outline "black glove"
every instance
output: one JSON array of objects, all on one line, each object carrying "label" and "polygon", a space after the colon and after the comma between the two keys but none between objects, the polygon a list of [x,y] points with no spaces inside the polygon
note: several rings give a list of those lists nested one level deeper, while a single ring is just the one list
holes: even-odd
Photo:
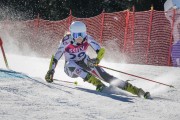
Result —
[{"label": "black glove", "polygon": [[98,65],[100,61],[98,60],[100,59],[94,58],[92,59],[88,59],[87,62],[87,66],[89,67],[93,67]]},{"label": "black glove", "polygon": [[45,80],[49,83],[52,83],[53,81],[53,76],[55,72],[53,69],[51,70],[49,70],[45,76]]}]

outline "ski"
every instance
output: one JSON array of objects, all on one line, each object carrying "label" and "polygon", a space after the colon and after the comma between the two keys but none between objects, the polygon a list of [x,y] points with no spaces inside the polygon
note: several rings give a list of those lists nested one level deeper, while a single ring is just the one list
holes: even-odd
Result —
[{"label": "ski", "polygon": [[53,79],[53,81],[57,81],[67,83],[73,84],[77,85],[79,83],[77,81],[71,82],[72,81],[67,81],[59,79]]}]

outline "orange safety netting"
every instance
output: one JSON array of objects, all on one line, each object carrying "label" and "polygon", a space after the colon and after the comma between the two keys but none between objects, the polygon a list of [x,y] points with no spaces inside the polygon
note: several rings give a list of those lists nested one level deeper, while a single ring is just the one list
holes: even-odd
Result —
[{"label": "orange safety netting", "polygon": [[[4,30],[8,31],[8,34],[14,38],[15,40],[21,42],[18,43],[19,47],[24,49],[28,48],[42,56],[46,57],[50,57],[56,50],[58,46],[59,42],[67,31],[69,26],[72,21],[77,20],[83,21],[87,25],[88,33],[94,37],[100,44],[106,48],[105,60],[113,60],[117,62],[124,61],[135,64],[140,64],[163,65],[172,65],[171,51],[172,47],[173,39],[173,27],[169,21],[166,17],[164,12],[160,11],[150,10],[151,11],[137,12],[124,11],[112,13],[103,13],[97,16],[89,18],[76,18],[71,15],[67,18],[63,20],[57,21],[51,21],[39,19],[32,20],[26,21],[1,21],[1,25]],[[174,14],[172,10],[172,19]],[[180,33],[175,33],[179,35]]]}]

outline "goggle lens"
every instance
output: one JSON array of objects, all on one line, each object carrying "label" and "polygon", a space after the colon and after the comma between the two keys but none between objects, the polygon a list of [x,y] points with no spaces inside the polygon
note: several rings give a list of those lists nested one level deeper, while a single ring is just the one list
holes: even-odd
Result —
[{"label": "goggle lens", "polygon": [[84,38],[86,35],[86,33],[73,33],[72,35],[74,39],[76,39],[80,37]]}]

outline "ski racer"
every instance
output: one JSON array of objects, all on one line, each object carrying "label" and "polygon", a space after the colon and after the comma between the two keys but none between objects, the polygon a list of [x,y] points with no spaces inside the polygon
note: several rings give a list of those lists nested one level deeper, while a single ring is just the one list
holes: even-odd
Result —
[{"label": "ski racer", "polygon": [[[75,21],[71,23],[69,30],[70,30],[70,34],[65,35],[60,44],[55,54],[52,59],[52,64],[50,68],[45,76],[45,80],[50,83],[53,82],[53,76],[55,72],[56,64],[57,66],[58,61],[64,53],[65,58],[65,62],[64,71],[69,77],[73,78],[80,77],[86,82],[88,82],[96,86],[96,90],[100,92],[107,87],[103,84],[102,80],[108,83],[110,83],[115,80],[119,80],[119,83],[117,87],[123,90],[127,91],[140,97],[148,98],[150,97],[150,93],[149,92],[145,92],[140,88],[138,88],[126,81],[120,80],[117,78],[109,74],[104,70],[101,67],[97,66],[99,64],[103,57],[105,53],[105,49],[101,47],[100,46],[93,38],[93,37],[87,34],[86,31],[86,26],[83,22],[77,21]],[[90,46],[94,49],[97,54],[97,57],[92,59],[86,54],[87,48]]]}]

